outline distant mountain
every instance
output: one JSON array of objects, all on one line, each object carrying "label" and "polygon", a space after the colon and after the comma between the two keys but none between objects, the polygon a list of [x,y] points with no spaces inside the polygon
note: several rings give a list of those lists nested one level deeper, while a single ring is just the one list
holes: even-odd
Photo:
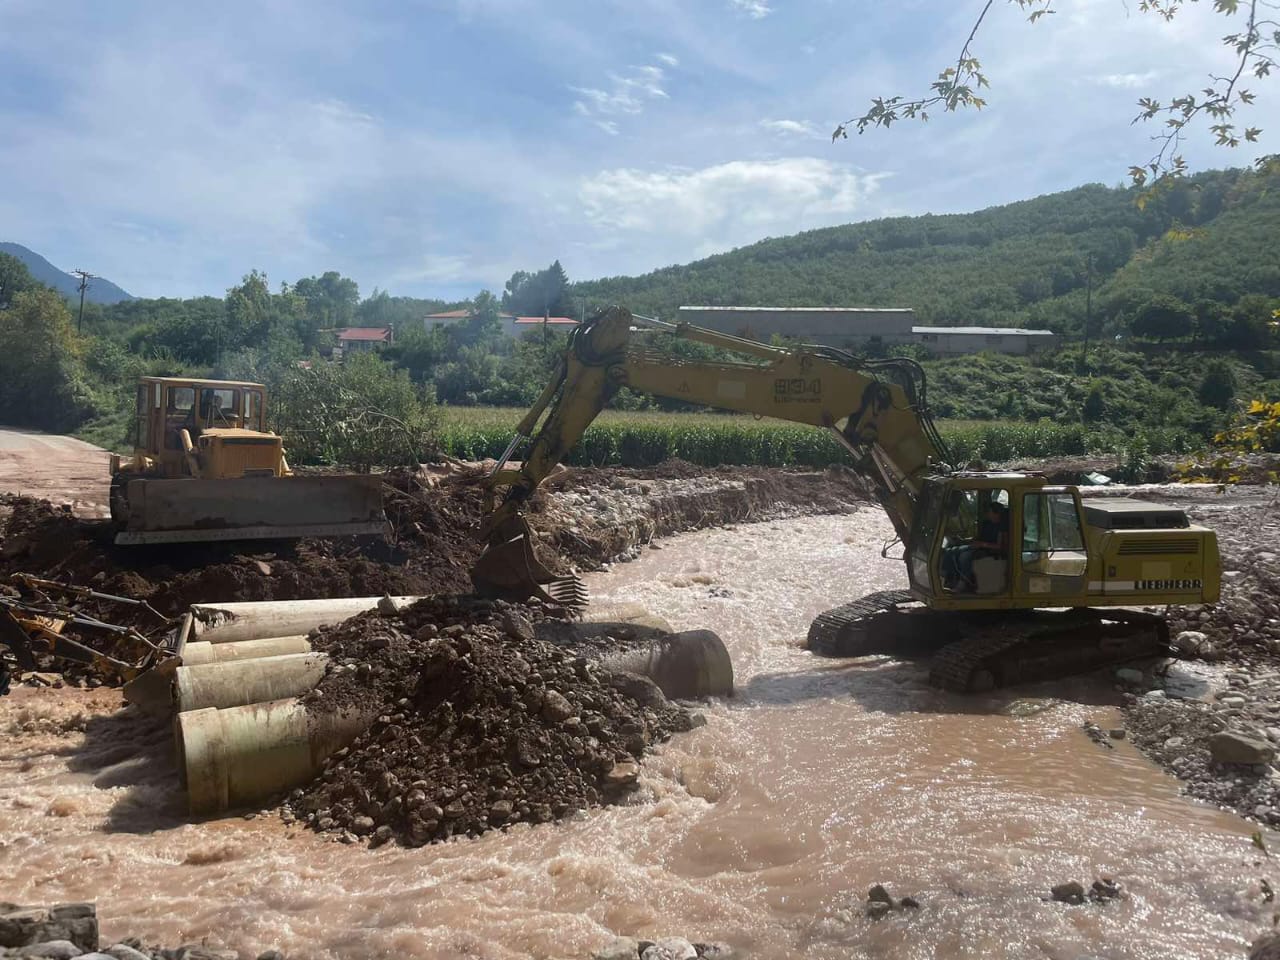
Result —
[{"label": "distant mountain", "polygon": [[[79,278],[56,267],[40,255],[21,245],[10,242],[0,242],[0,253],[6,253],[22,261],[36,280],[57,290],[68,298],[79,299]],[[86,302],[108,305],[136,298],[109,281],[101,278],[90,279],[85,295]]]}]

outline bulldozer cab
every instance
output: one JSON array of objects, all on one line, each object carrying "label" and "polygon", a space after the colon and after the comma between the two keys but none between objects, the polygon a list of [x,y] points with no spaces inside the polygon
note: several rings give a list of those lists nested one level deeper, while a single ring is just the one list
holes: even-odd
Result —
[{"label": "bulldozer cab", "polygon": [[913,594],[936,605],[963,608],[1050,606],[1084,596],[1087,586],[1088,553],[1083,508],[1076,488],[1051,486],[1042,478],[1016,474],[962,474],[926,480],[908,552],[908,569]]},{"label": "bulldozer cab", "polygon": [[237,436],[242,444],[257,438],[265,439],[265,387],[258,383],[170,378],[144,378],[138,383],[134,434],[135,462],[148,461],[162,476],[183,476],[191,473],[190,462],[183,440],[184,430],[196,449],[208,448],[210,441],[223,431],[236,431],[223,437],[228,440]]}]

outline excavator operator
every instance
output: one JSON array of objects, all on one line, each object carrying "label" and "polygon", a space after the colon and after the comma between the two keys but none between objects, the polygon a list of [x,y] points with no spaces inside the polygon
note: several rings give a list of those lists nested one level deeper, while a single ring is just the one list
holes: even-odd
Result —
[{"label": "excavator operator", "polygon": [[974,559],[988,556],[1002,558],[1007,556],[1009,537],[1009,517],[1007,507],[993,499],[987,504],[982,520],[979,524],[976,539],[947,548],[941,561],[945,588],[957,592],[976,592],[977,587],[973,567]]}]

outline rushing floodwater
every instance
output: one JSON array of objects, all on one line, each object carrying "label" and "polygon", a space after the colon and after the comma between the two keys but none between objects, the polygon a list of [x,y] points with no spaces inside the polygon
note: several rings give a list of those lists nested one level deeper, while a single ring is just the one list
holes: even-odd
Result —
[{"label": "rushing floodwater", "polygon": [[[164,944],[206,936],[247,952],[278,944],[293,957],[584,957],[614,934],[726,940],[760,958],[1237,957],[1271,919],[1257,889],[1267,869],[1250,843],[1251,825],[1177,797],[1176,785],[1122,743],[1113,751],[1094,746],[1078,729],[1085,719],[1116,723],[1107,684],[1074,680],[1049,692],[1044,686],[988,699],[944,696],[926,688],[922,666],[885,661],[823,661],[800,648],[814,614],[863,592],[900,585],[903,564],[878,556],[890,525],[875,511],[849,517],[804,519],[687,535],[588,582],[597,599],[641,602],[679,627],[718,630],[734,657],[740,691],[735,700],[707,707],[708,725],[673,741],[647,762],[648,802],[588,813],[571,821],[415,850],[344,848],[270,818],[184,824],[165,733],[111,718],[92,720],[88,733],[5,733],[20,713],[60,722],[86,706],[115,700],[106,693],[16,691],[0,708],[0,898],[28,903],[97,898],[105,937],[135,935]],[[1102,907],[1071,907],[1043,901],[1053,883],[1116,876],[1130,897]],[[871,923],[861,912],[866,889],[877,882],[920,899],[924,908]]]}]

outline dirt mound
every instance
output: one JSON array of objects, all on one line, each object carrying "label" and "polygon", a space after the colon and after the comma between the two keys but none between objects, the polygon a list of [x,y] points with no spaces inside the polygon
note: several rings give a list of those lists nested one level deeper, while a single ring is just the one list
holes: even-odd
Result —
[{"label": "dirt mound", "polygon": [[314,646],[331,654],[331,669],[307,703],[312,710],[360,704],[380,714],[367,733],[331,759],[318,779],[291,797],[291,810],[315,829],[382,843],[394,838],[410,847],[519,822],[544,822],[624,796],[635,785],[639,759],[649,746],[693,725],[691,714],[668,703],[649,681],[632,675],[609,673],[571,649],[534,639],[534,622],[552,615],[546,608],[455,598],[431,598],[393,615],[367,613],[314,636]]},{"label": "dirt mound", "polygon": [[82,520],[46,501],[14,498],[0,549],[0,578],[19,572],[89,586],[101,592],[146,599],[162,613],[176,616],[192,603],[458,592],[470,589],[468,570],[481,551],[474,534],[481,520],[481,490],[463,477],[430,491],[420,488],[408,472],[387,475],[386,509],[393,536],[390,542],[370,538],[224,544],[190,544],[119,548],[111,542],[111,528],[107,521]]}]

